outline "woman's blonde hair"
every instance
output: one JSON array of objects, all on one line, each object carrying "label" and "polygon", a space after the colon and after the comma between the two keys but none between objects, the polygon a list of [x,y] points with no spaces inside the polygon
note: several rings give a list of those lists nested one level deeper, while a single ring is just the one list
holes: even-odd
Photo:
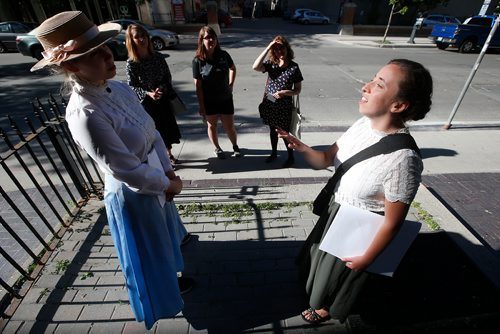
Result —
[{"label": "woman's blonde hair", "polygon": [[[274,39],[277,43],[281,44],[285,47],[287,51],[286,56],[286,61],[289,62],[293,59],[294,59],[294,53],[289,43],[285,37],[281,35],[277,35]],[[276,53],[276,50],[274,44],[273,46],[269,52],[269,57],[270,61],[276,64],[280,63],[279,62],[279,57]]]},{"label": "woman's blonde hair", "polygon": [[132,30],[134,29],[144,34],[148,41],[148,53],[153,55],[154,50],[151,42],[149,33],[143,26],[136,24],[131,24],[126,28],[125,38],[126,46],[128,53],[128,57],[135,62],[140,62],[140,58],[138,53],[136,44],[133,41]]},{"label": "woman's blonde hair", "polygon": [[207,59],[207,53],[203,43],[205,32],[209,36],[213,36],[215,39],[217,44],[216,45],[214,52],[215,53],[219,52],[221,50],[217,36],[217,35],[214,29],[208,26],[204,26],[200,29],[198,39],[198,44],[196,52],[196,58],[197,58],[204,61]]}]

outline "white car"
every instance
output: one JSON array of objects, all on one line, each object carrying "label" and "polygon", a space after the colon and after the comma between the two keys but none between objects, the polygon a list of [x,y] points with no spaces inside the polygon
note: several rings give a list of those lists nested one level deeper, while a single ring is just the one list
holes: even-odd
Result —
[{"label": "white car", "polygon": [[291,20],[296,22],[302,17],[303,13],[307,11],[311,11],[311,9],[304,8],[300,8],[295,10],[293,16],[292,14]]},{"label": "white car", "polygon": [[330,18],[322,14],[321,12],[317,11],[310,10],[308,11],[304,11],[302,15],[298,20],[299,23],[306,24],[316,23],[319,24],[329,24],[330,22]]},{"label": "white car", "polygon": [[179,44],[179,38],[177,34],[173,32],[166,30],[162,29],[158,29],[154,27],[139,21],[127,19],[118,19],[118,20],[109,21],[113,23],[117,23],[121,25],[123,30],[126,30],[130,24],[135,24],[143,26],[148,32],[151,38],[151,41],[155,50],[161,50],[166,48],[173,47]]}]

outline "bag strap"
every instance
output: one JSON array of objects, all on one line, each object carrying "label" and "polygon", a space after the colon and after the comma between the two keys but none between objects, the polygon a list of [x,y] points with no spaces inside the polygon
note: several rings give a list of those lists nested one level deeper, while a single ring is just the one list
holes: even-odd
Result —
[{"label": "bag strap", "polygon": [[292,96],[293,101],[293,105],[296,109],[298,114],[300,114],[301,113],[300,108],[300,94],[299,94]]},{"label": "bag strap", "polygon": [[341,164],[337,168],[333,176],[329,179],[325,188],[332,195],[336,184],[340,179],[351,167],[360,162],[369,158],[382,154],[388,154],[403,149],[412,149],[421,157],[420,151],[414,139],[411,135],[404,133],[399,133],[385,136],[378,142],[370,146],[359,152]]}]

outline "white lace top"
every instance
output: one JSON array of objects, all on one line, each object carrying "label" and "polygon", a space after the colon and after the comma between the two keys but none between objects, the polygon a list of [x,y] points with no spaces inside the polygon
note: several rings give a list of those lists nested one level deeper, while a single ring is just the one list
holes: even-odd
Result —
[{"label": "white lace top", "polygon": [[[335,190],[335,200],[341,204],[346,203],[366,210],[384,212],[384,199],[394,202],[398,201],[410,204],[416,194],[421,178],[423,167],[422,161],[416,152],[410,149],[403,149],[389,154],[376,156],[360,162],[351,167],[342,177]],[[377,142],[387,134],[371,128],[371,123],[368,118],[363,117],[352,125],[337,141],[339,149],[334,160],[334,166],[338,167],[341,163],[360,151]],[[397,132],[409,133],[408,128],[404,128]]]},{"label": "white lace top", "polygon": [[[111,175],[137,192],[150,195],[162,195],[164,190],[168,188],[170,181],[164,173],[172,169],[165,145],[159,133],[156,131],[154,121],[144,110],[134,91],[121,82],[110,80],[103,86],[97,87],[76,82],[66,110],[66,119],[73,138],[78,145],[89,154],[103,172]],[[163,171],[150,166],[146,163],[148,154],[154,146],[164,169]]]}]

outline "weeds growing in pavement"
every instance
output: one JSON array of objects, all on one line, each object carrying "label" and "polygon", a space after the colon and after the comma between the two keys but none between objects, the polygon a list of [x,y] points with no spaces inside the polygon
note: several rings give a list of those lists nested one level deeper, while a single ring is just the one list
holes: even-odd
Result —
[{"label": "weeds growing in pavement", "polygon": [[56,267],[54,273],[57,274],[63,273],[68,267],[70,263],[70,261],[66,259],[64,260],[58,260],[56,263]]},{"label": "weeds growing in pavement", "polygon": [[86,280],[88,278],[94,277],[94,274],[91,272],[85,272],[85,274],[84,272],[80,278],[80,280]]},{"label": "weeds growing in pavement", "polygon": [[417,219],[422,222],[424,222],[432,231],[438,230],[441,228],[432,215],[422,208],[421,204],[415,201],[413,201],[411,205],[411,206],[417,210]]},{"label": "weeds growing in pavement", "polygon": [[185,217],[193,217],[193,222],[196,222],[196,216],[203,215],[210,217],[220,216],[225,218],[229,218],[231,221],[225,224],[234,223],[241,223],[244,217],[252,216],[255,212],[255,210],[271,212],[271,211],[283,209],[287,212],[290,212],[293,207],[308,205],[311,203],[307,202],[292,202],[282,203],[266,202],[264,203],[255,203],[255,205],[251,205],[247,203],[233,203],[229,204],[225,203],[215,203],[205,204],[199,203],[181,204],[177,205],[180,214]]}]

